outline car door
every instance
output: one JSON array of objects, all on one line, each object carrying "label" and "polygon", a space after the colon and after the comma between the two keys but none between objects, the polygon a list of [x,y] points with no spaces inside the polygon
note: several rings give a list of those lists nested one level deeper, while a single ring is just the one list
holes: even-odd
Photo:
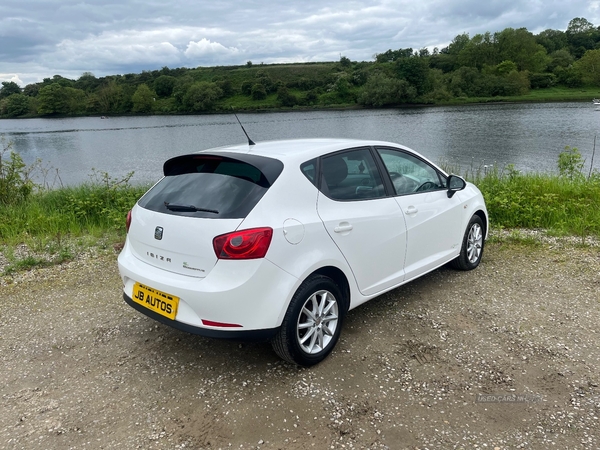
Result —
[{"label": "car door", "polygon": [[427,162],[407,152],[389,148],[378,148],[377,150],[394,186],[396,202],[404,213],[407,229],[407,244],[404,270],[406,280],[414,278],[450,260],[458,253],[462,238],[462,204],[458,195],[448,198],[445,182],[445,177]]},{"label": "car door", "polygon": [[365,295],[372,295],[402,282],[404,278],[404,264],[406,245],[406,226],[403,213],[394,198],[386,195],[381,175],[370,148],[359,148],[337,153],[321,158],[321,169],[320,190],[318,198],[318,213],[329,235],[338,247],[348,263],[354,275],[360,291]]}]

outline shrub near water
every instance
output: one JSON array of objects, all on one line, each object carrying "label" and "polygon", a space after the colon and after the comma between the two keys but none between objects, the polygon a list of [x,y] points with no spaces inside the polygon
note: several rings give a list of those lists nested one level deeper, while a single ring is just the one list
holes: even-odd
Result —
[{"label": "shrub near water", "polygon": [[27,200],[0,206],[0,212],[5,219],[0,224],[0,241],[14,244],[38,236],[46,237],[72,235],[78,236],[88,233],[99,235],[108,232],[117,232],[120,236],[124,235],[125,220],[127,212],[145,191],[148,186],[133,186],[128,184],[133,172],[121,179],[112,178],[107,173],[92,171],[91,182],[75,187],[67,187],[51,190],[40,190],[28,196]]},{"label": "shrub near water", "polygon": [[596,172],[591,172],[587,178],[583,174],[584,161],[578,150],[568,147],[559,156],[558,161],[559,175],[547,174],[522,174],[509,165],[503,171],[493,167],[488,173],[472,172],[466,176],[477,185],[483,193],[491,220],[493,226],[508,228],[536,228],[547,229],[558,234],[578,235],[583,239],[588,235],[600,236],[600,175]]},{"label": "shrub near water", "polygon": [[33,169],[33,166],[28,167],[23,161],[19,154],[11,150],[13,144],[9,141],[8,144],[2,136],[0,143],[0,204],[6,205],[19,203],[27,200],[33,189],[34,185],[29,175]]}]

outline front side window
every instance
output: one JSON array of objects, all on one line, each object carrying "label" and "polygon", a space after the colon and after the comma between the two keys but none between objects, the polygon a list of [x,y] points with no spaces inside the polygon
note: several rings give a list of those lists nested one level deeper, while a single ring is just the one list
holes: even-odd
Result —
[{"label": "front side window", "polygon": [[341,201],[371,199],[383,197],[385,193],[381,177],[369,148],[362,148],[336,153],[322,158],[321,171],[322,175],[321,190],[330,198]]},{"label": "front side window", "polygon": [[425,162],[405,152],[389,149],[377,149],[388,172],[397,195],[404,195],[441,189],[445,189],[444,180],[434,168]]}]

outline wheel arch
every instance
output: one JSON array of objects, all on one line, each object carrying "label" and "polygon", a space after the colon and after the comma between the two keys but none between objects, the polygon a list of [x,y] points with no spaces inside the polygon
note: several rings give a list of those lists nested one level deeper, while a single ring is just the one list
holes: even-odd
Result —
[{"label": "wheel arch", "polygon": [[487,215],[483,210],[479,209],[472,215],[476,215],[482,220],[484,228],[484,235],[487,239],[488,234],[488,230],[489,226],[488,219]]},{"label": "wheel arch", "polygon": [[344,296],[344,313],[346,313],[349,309],[351,301],[351,291],[348,279],[347,278],[343,271],[336,267],[332,266],[326,266],[318,269],[314,271],[305,278],[308,278],[313,275],[322,275],[327,277],[331,279],[338,285]]}]

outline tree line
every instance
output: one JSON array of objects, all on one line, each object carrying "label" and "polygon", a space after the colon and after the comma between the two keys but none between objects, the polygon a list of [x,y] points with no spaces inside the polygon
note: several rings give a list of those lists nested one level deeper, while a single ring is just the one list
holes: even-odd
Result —
[{"label": "tree line", "polygon": [[342,55],[338,62],[264,65],[248,62],[243,66],[233,66],[163,69],[133,74],[98,77],[87,71],[74,81],[59,75],[22,87],[13,82],[3,82],[0,91],[0,116],[6,118],[18,117],[86,115],[194,113],[246,109],[345,106],[356,104],[371,107],[407,104],[426,104],[450,102],[457,99],[491,98],[524,95],[532,90],[560,86],[571,88],[586,86],[600,87],[600,29],[584,18],[573,18],[565,31],[548,29],[536,35],[523,28],[507,28],[499,32],[478,34],[472,37],[465,33],[455,37],[447,47],[434,50],[405,48],[378,53],[371,62],[354,62]]}]

